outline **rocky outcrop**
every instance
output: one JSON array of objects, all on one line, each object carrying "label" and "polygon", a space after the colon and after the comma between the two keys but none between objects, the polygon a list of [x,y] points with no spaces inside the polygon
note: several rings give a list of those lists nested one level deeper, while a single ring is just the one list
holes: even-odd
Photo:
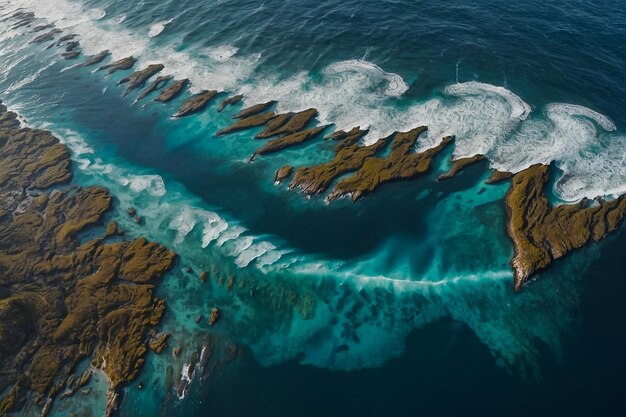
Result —
[{"label": "rocky outcrop", "polygon": [[217,95],[217,91],[213,90],[204,91],[191,97],[184,102],[178,111],[178,112],[173,115],[173,117],[178,118],[184,117],[198,112],[204,109],[213,98]]},{"label": "rocky outcrop", "polygon": [[250,158],[251,161],[255,159],[257,155],[263,155],[280,151],[285,148],[295,146],[306,142],[318,136],[328,126],[320,126],[291,134],[280,138],[269,141],[267,144],[256,150]]},{"label": "rocky outcrop", "polygon": [[46,24],[42,25],[39,25],[34,27],[31,31],[32,33],[36,33],[47,29],[53,28],[55,26],[52,24]]},{"label": "rocky outcrop", "polygon": [[143,239],[109,242],[102,238],[82,241],[83,231],[100,223],[113,202],[108,191],[100,187],[66,187],[71,178],[69,151],[54,136],[45,131],[20,127],[14,115],[0,104],[0,119],[10,123],[0,123],[0,391],[0,415],[21,410],[27,397],[34,398],[33,404],[43,404],[42,415],[48,412],[58,394],[70,395],[88,381],[88,376],[77,374],[77,365],[86,359],[106,374],[114,393],[140,373],[147,350],[150,330],[159,323],[166,305],[154,296],[154,283],[172,266],[175,255],[163,247]]},{"label": "rocky outcrop", "polygon": [[125,96],[132,91],[138,88],[143,87],[146,81],[154,75],[155,75],[164,69],[164,65],[160,64],[152,64],[147,67],[128,76],[121,79],[117,85],[128,84],[123,96]]},{"label": "rocky outcrop", "polygon": [[455,176],[464,169],[469,166],[481,161],[485,159],[484,155],[478,154],[471,157],[462,158],[458,159],[452,161],[451,167],[448,172],[441,175],[437,177],[437,181],[442,181],[447,180]]},{"label": "rocky outcrop", "polygon": [[264,112],[277,103],[274,101],[268,101],[270,102],[261,103],[244,109],[239,112],[232,117],[235,118],[244,119]]},{"label": "rocky outcrop", "polygon": [[249,118],[242,119],[229,126],[218,131],[214,136],[221,136],[243,130],[261,126],[267,123],[275,117],[276,117],[274,113],[270,112],[271,113],[263,113],[248,117]]},{"label": "rocky outcrop", "polygon": [[222,112],[227,106],[236,104],[242,100],[243,99],[243,95],[237,95],[233,96],[223,100],[220,104],[217,109],[218,112]]},{"label": "rocky outcrop", "polygon": [[254,137],[258,139],[262,139],[283,134],[288,135],[299,131],[305,128],[309,123],[318,113],[316,109],[312,108],[296,113],[290,113],[279,115],[266,124],[265,129]]},{"label": "rocky outcrop", "polygon": [[52,30],[44,34],[38,36],[29,42],[31,44],[41,43],[49,41],[54,40],[56,34],[61,33],[62,31],[58,29],[52,29]]},{"label": "rocky outcrop", "polygon": [[79,56],[81,52],[77,51],[71,51],[69,52],[64,52],[60,55],[66,60],[70,60],[75,59]]},{"label": "rocky outcrop", "polygon": [[510,172],[501,171],[494,169],[493,168],[490,178],[486,180],[487,185],[488,184],[493,184],[501,182],[508,179],[512,177],[514,175]]},{"label": "rocky outcrop", "polygon": [[110,75],[118,71],[127,70],[133,67],[137,60],[136,58],[130,56],[121,59],[115,62],[99,67],[96,71],[108,70],[106,75]]},{"label": "rocky outcrop", "polygon": [[369,146],[359,146],[355,143],[367,132],[355,127],[351,132],[345,134],[343,141],[339,144],[335,158],[331,161],[311,167],[305,167],[299,168],[290,184],[290,188],[298,188],[308,195],[321,193],[325,192],[333,181],[346,173],[359,170],[367,159],[374,156],[378,152],[387,146],[389,138],[381,139]]},{"label": "rocky outcrop", "polygon": [[[73,50],[79,46],[79,42],[77,41],[71,41],[66,44],[65,51],[68,52]],[[61,42],[61,40],[58,41]]]},{"label": "rocky outcrop", "polygon": [[372,192],[382,184],[392,181],[411,179],[428,171],[433,158],[447,145],[452,142],[452,137],[444,137],[438,146],[419,153],[414,152],[415,144],[421,134],[426,131],[428,127],[422,126],[407,132],[399,132],[394,135],[391,144],[391,151],[388,157],[371,157],[366,159],[360,169],[353,175],[338,182],[328,197],[331,201],[345,195],[351,195],[353,203],[364,195]]},{"label": "rocky outcrop", "polygon": [[597,242],[616,229],[626,213],[626,196],[610,201],[599,199],[595,201],[583,200],[576,204],[568,204],[552,206],[544,194],[544,188],[549,179],[550,166],[537,164],[513,176],[511,187],[506,197],[506,204],[508,215],[507,232],[513,242],[515,252],[511,264],[514,270],[514,290],[518,291],[539,271],[546,268],[551,262],[562,257],[571,251],[581,247],[592,241]]},{"label": "rocky outcrop", "polygon": [[170,74],[165,76],[160,76],[155,79],[151,84],[138,95],[134,102],[140,101],[141,100],[153,92],[161,88],[167,84],[173,77]]},{"label": "rocky outcrop", "polygon": [[103,61],[106,57],[110,55],[110,51],[108,50],[104,50],[95,55],[90,57],[82,63],[75,66],[78,68],[81,67],[85,67],[97,64]]},{"label": "rocky outcrop", "polygon": [[72,40],[78,36],[77,34],[67,34],[69,35],[65,35],[59,38],[56,44],[56,46],[60,46],[63,42],[66,42]]},{"label": "rocky outcrop", "polygon": [[179,95],[188,84],[190,80],[186,78],[181,80],[175,81],[172,85],[161,92],[161,94],[154,100],[163,103],[165,103],[170,101]]},{"label": "rocky outcrop", "polygon": [[275,183],[279,183],[285,179],[291,176],[293,169],[294,168],[290,165],[285,165],[277,170],[275,174],[275,180],[274,178]]}]

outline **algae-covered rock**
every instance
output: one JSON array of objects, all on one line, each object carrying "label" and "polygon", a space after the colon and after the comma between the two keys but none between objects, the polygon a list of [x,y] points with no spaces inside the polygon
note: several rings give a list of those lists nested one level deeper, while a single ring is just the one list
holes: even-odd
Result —
[{"label": "algae-covered rock", "polygon": [[161,88],[167,84],[173,77],[169,75],[164,76],[160,76],[155,79],[150,85],[139,94],[135,100],[136,102],[141,100],[153,92]]},{"label": "algae-covered rock", "polygon": [[391,143],[391,151],[387,157],[371,157],[366,159],[359,170],[353,175],[338,182],[328,198],[332,200],[350,194],[354,203],[364,195],[372,192],[382,184],[392,181],[411,179],[428,171],[433,158],[437,154],[452,141],[452,137],[444,137],[438,146],[419,153],[415,152],[415,144],[421,134],[426,131],[428,127],[422,126],[407,132],[399,132],[395,134]]},{"label": "algae-covered rock", "polygon": [[215,136],[220,136],[238,131],[252,128],[261,126],[267,123],[276,117],[274,113],[270,112],[271,113],[263,113],[254,115],[240,120],[229,126],[218,131]]},{"label": "algae-covered rock", "polygon": [[546,268],[551,262],[562,257],[572,250],[579,248],[592,241],[598,241],[617,228],[626,213],[626,200],[625,196],[609,201],[598,199],[594,202],[585,199],[576,204],[567,204],[552,206],[544,195],[544,188],[549,179],[549,166],[539,164],[530,167],[514,176],[506,200],[508,219],[507,231],[514,244],[515,254],[510,263],[514,270],[514,290],[518,291],[539,271]]},{"label": "algae-covered rock", "polygon": [[112,63],[99,67],[97,71],[107,70],[107,76],[121,70],[127,70],[133,67],[137,60],[137,59],[132,56],[128,56]]},{"label": "algae-covered rock", "polygon": [[108,50],[103,50],[97,54],[86,59],[83,63],[76,65],[76,68],[84,67],[94,65],[103,61],[106,57],[110,55],[110,51]]},{"label": "algae-covered rock", "polygon": [[441,175],[437,177],[437,181],[443,181],[454,177],[460,172],[467,167],[485,159],[484,155],[478,154],[471,157],[462,158],[454,160],[451,167],[448,172]]},{"label": "algae-covered rock", "polygon": [[200,111],[205,108],[212,99],[217,95],[217,91],[213,90],[204,91],[191,97],[184,102],[178,111],[178,112],[173,115],[173,117],[178,118],[184,117],[195,113]]},{"label": "algae-covered rock", "polygon": [[[100,225],[113,200],[107,190],[100,187],[74,187],[61,190],[48,191],[49,187],[68,183],[71,178],[69,151],[50,132],[20,127],[16,118],[1,105],[0,120],[16,121],[9,125],[0,123],[0,209],[3,214],[0,223],[0,394],[0,415],[20,411],[27,397],[40,398],[41,414],[46,415],[58,394],[70,395],[87,382],[90,374],[84,374],[78,379],[75,373],[78,364],[87,358],[107,375],[113,393],[140,373],[147,350],[150,331],[158,324],[165,310],[165,303],[154,296],[154,284],[173,264],[175,255],[160,245],[141,239],[111,243],[99,238],[80,243],[79,234],[95,225]],[[105,235],[118,234],[116,226],[110,224]]]},{"label": "algae-covered rock", "polygon": [[161,94],[154,100],[159,102],[164,103],[168,102],[175,98],[189,83],[189,79],[185,78],[185,79],[175,81],[172,85],[161,92]]},{"label": "algae-covered rock", "polygon": [[152,64],[147,67],[128,76],[121,79],[118,83],[118,85],[124,84],[128,84],[126,89],[123,95],[126,96],[130,92],[138,88],[141,88],[149,78],[163,70],[164,65],[160,64]]},{"label": "algae-covered rock", "polygon": [[242,100],[243,99],[243,95],[237,95],[230,97],[223,100],[220,104],[217,109],[218,112],[222,112],[227,106],[236,104]]},{"label": "algae-covered rock", "polygon": [[234,115],[233,118],[237,118],[244,119],[264,112],[277,103],[274,101],[267,101],[269,102],[260,103],[244,109]]},{"label": "algae-covered rock", "polygon": [[254,137],[261,139],[283,134],[288,135],[304,129],[307,125],[318,113],[316,109],[311,108],[300,112],[281,115],[279,115],[268,123],[263,131]]},{"label": "algae-covered rock", "polygon": [[295,146],[311,140],[320,134],[327,126],[321,126],[301,131],[276,139],[270,141],[265,145],[255,151],[249,160],[253,160],[258,155],[262,155],[277,152],[287,147]]}]

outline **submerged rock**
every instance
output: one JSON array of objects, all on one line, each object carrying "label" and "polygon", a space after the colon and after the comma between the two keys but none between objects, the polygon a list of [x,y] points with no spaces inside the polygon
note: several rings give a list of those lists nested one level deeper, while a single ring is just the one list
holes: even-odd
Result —
[{"label": "submerged rock", "polygon": [[106,57],[110,55],[110,51],[108,50],[104,50],[95,55],[90,57],[82,63],[77,65],[76,67],[78,68],[83,67],[94,65],[103,61]]},{"label": "submerged rock", "polygon": [[243,95],[236,95],[234,96],[233,96],[223,100],[220,104],[217,109],[218,112],[222,112],[227,106],[232,105],[233,105],[239,102],[243,99]]},{"label": "submerged rock", "polygon": [[141,88],[149,78],[158,73],[165,68],[163,64],[152,64],[147,67],[128,76],[121,79],[117,85],[128,84],[123,96],[126,96],[130,92],[138,88]]},{"label": "submerged rock", "polygon": [[316,109],[312,108],[296,113],[290,113],[276,116],[274,119],[267,123],[266,127],[262,132],[255,136],[255,138],[267,138],[283,134],[291,134],[304,129],[307,125],[318,113]]},{"label": "submerged rock", "polygon": [[205,108],[212,99],[217,95],[217,91],[213,90],[204,91],[191,97],[184,102],[176,114],[173,115],[173,117],[178,118],[187,116],[195,113],[200,111]]},{"label": "submerged rock", "polygon": [[140,101],[141,100],[153,92],[161,88],[165,85],[173,78],[170,74],[165,76],[160,76],[155,79],[151,84],[138,95],[134,102]]},{"label": "submerged rock", "polygon": [[215,136],[220,136],[238,131],[260,126],[261,126],[267,123],[275,117],[275,113],[271,112],[269,113],[265,113],[254,115],[238,121],[231,125],[216,132]]},{"label": "submerged rock", "polygon": [[69,35],[65,35],[59,38],[56,44],[58,46],[59,46],[64,42],[66,42],[72,40],[78,36],[77,34],[67,34]]},{"label": "submerged rock", "polygon": [[575,249],[579,248],[592,241],[597,242],[616,229],[626,213],[626,197],[622,196],[614,200],[608,201],[599,198],[594,202],[585,199],[578,203],[552,206],[544,195],[544,188],[549,179],[550,166],[538,164],[518,173],[513,177],[510,189],[506,197],[506,204],[508,216],[507,232],[513,242],[515,254],[511,262],[514,272],[514,290],[519,292],[527,281],[539,271],[546,268],[551,262],[560,258]]},{"label": "submerged rock", "polygon": [[414,152],[415,143],[421,134],[426,131],[428,127],[422,126],[407,132],[399,132],[394,134],[391,144],[391,151],[388,157],[371,157],[366,159],[360,169],[353,175],[338,182],[329,196],[330,201],[345,195],[351,195],[353,203],[366,194],[372,192],[378,187],[387,182],[413,178],[429,171],[433,157],[437,154],[447,145],[452,142],[452,137],[444,137],[438,146],[419,153]]},{"label": "submerged rock", "polygon": [[39,25],[34,27],[31,31],[33,33],[39,32],[50,28],[52,28],[55,26],[52,24],[47,24],[43,25]]},{"label": "submerged rock", "polygon": [[187,78],[181,80],[175,81],[172,85],[161,92],[161,94],[154,100],[159,102],[164,103],[168,102],[173,99],[188,85],[189,81]]},{"label": "submerged rock", "polygon": [[257,155],[262,155],[276,152],[288,147],[299,145],[312,139],[319,135],[327,126],[321,126],[294,133],[278,139],[271,140],[264,146],[256,150],[250,158],[250,160],[254,160]]},{"label": "submerged rock", "polygon": [[107,75],[110,75],[118,71],[123,70],[127,70],[133,67],[137,60],[135,57],[129,56],[130,57],[123,58],[115,62],[99,67],[96,71],[108,70]]},{"label": "submerged rock", "polygon": [[221,311],[219,308],[213,307],[212,309],[211,307],[210,315],[208,319],[208,323],[210,326],[214,326],[219,320],[221,316]]},{"label": "submerged rock", "polygon": [[117,236],[121,236],[124,235],[124,231],[119,225],[116,221],[111,221],[107,226],[105,233],[105,237]]},{"label": "submerged rock", "polygon": [[453,161],[450,169],[448,172],[437,177],[437,181],[443,181],[452,178],[464,169],[469,166],[485,159],[484,155],[478,154],[471,157],[461,158]]},{"label": "submerged rock", "polygon": [[232,117],[237,118],[244,119],[264,112],[274,105],[277,102],[273,101],[268,101],[270,102],[261,103],[244,109],[239,112]]}]

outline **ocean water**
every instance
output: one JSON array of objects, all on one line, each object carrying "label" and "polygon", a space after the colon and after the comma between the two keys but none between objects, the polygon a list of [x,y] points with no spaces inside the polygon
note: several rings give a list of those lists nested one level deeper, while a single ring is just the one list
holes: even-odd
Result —
[{"label": "ocean water", "polygon": [[[0,22],[0,97],[31,125],[51,130],[71,148],[77,183],[106,185],[117,198],[112,216],[132,235],[143,235],[172,247],[182,258],[157,291],[169,304],[162,328],[173,334],[169,345],[182,347],[181,355],[150,355],[139,380],[125,388],[122,416],[187,415],[245,416],[328,415],[528,415],[624,415],[622,396],[626,381],[623,259],[624,235],[620,233],[557,262],[519,295],[512,292],[512,246],[506,235],[504,199],[508,184],[485,186],[489,167],[516,172],[534,163],[554,163],[559,175],[548,193],[555,203],[622,194],[626,188],[625,116],[626,14],[618,1],[503,2],[361,1],[234,1],[4,0],[0,5],[1,19],[21,8],[79,38],[84,56],[110,49],[114,60],[133,55],[139,59],[136,69],[151,63],[164,63],[164,73],[191,80],[189,94],[206,88],[224,92],[201,113],[177,121],[170,117],[189,93],[166,105],[122,97],[121,72],[108,77],[60,58],[58,49],[27,43],[36,35]],[[251,130],[219,138],[213,137],[239,108],[275,98],[279,112],[318,108],[318,124],[334,124],[329,130],[369,126],[364,143],[421,125],[430,126],[415,150],[434,147],[444,135],[455,134],[455,144],[435,159],[432,173],[411,181],[386,185],[355,205],[344,199],[331,203],[272,184],[275,170],[287,163],[300,167],[328,160],[333,155],[331,143],[321,141],[246,162],[259,143]],[[51,414],[100,413],[106,381],[95,379],[92,395],[55,402]],[[433,180],[449,166],[449,160],[478,153],[488,158],[446,183]],[[217,114],[218,101],[234,93],[244,94],[243,103]],[[211,307],[220,307],[223,317],[213,329],[205,323]],[[146,221],[139,227],[125,213],[127,206],[135,206]],[[204,366],[191,376],[189,367],[194,351]],[[165,388],[169,366],[176,390]],[[197,273],[208,270],[210,280],[202,284]]]}]

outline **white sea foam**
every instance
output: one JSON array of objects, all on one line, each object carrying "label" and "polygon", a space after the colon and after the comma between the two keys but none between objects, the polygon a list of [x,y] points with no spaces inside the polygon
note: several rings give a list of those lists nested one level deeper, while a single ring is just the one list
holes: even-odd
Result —
[{"label": "white sea foam", "polygon": [[161,33],[162,33],[166,26],[174,20],[175,19],[168,19],[152,24],[150,27],[148,33],[148,37],[153,38],[157,36]]},{"label": "white sea foam", "polygon": [[155,197],[160,197],[166,194],[166,190],[165,185],[162,178],[158,175],[127,175],[126,177],[122,177],[117,181],[124,186],[128,186],[131,191],[135,193],[140,193],[144,191]]},{"label": "white sea foam", "polygon": [[265,241],[261,241],[261,242],[251,245],[240,253],[235,260],[235,263],[240,267],[246,267],[254,260],[263,255],[269,251],[277,248],[269,242]]},{"label": "white sea foam", "polygon": [[239,48],[235,47],[231,45],[220,45],[216,47],[208,48],[206,52],[212,59],[219,62],[223,62],[227,61],[232,57],[238,52]]}]

